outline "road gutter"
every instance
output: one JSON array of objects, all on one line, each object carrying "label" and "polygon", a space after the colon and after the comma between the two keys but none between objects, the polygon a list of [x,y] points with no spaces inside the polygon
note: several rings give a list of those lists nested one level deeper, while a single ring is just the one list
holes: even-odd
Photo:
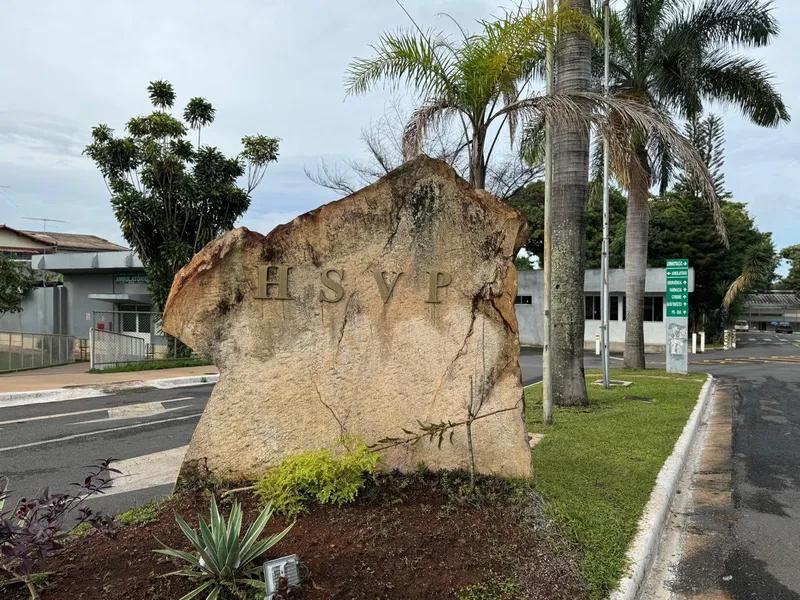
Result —
[{"label": "road gutter", "polygon": [[659,472],[648,502],[639,521],[636,534],[626,554],[629,565],[627,575],[622,578],[617,588],[610,596],[610,600],[635,600],[657,553],[657,547],[669,515],[670,506],[702,420],[709,406],[715,384],[714,378],[709,374],[699,394],[698,400],[680,436],[676,442],[672,453],[667,459]]}]

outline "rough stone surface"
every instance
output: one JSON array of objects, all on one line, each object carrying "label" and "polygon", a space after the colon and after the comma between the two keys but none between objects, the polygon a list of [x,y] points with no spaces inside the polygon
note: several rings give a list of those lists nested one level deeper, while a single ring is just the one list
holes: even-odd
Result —
[{"label": "rough stone surface", "polygon": [[[530,452],[524,425],[517,328],[514,310],[517,277],[512,258],[526,237],[524,216],[485,192],[473,190],[444,163],[420,156],[361,191],[305,214],[263,236],[241,227],[208,244],[176,277],[165,309],[163,329],[199,352],[212,356],[221,375],[192,439],[183,468],[203,461],[211,472],[229,479],[255,479],[286,456],[314,448],[334,446],[343,435],[359,436],[371,445],[385,438],[406,438],[420,430],[420,423],[460,423],[466,419],[471,386],[476,403],[485,398],[472,428],[477,470],[511,477],[531,474]],[[465,468],[468,464],[466,427],[457,425],[439,444],[426,438],[415,444],[403,443],[382,450],[385,466],[409,471],[422,463],[431,468]],[[257,298],[257,271],[263,265],[289,266],[288,300]],[[343,294],[338,302],[322,301],[320,292],[335,300],[336,292],[321,285],[321,276],[330,269],[341,270]],[[382,272],[387,286],[401,273],[386,303],[382,298],[375,271]],[[449,274],[439,276],[438,303],[429,302],[431,271]],[[276,296],[278,286],[270,286],[269,293]]]}]

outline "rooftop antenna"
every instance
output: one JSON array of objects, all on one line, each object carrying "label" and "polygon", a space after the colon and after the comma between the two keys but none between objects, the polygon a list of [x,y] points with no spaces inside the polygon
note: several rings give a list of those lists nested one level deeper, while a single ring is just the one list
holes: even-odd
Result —
[{"label": "rooftop antenna", "polygon": [[68,223],[68,221],[64,220],[48,218],[43,218],[23,217],[24,220],[38,221],[42,222],[43,232],[47,233],[47,223]]}]

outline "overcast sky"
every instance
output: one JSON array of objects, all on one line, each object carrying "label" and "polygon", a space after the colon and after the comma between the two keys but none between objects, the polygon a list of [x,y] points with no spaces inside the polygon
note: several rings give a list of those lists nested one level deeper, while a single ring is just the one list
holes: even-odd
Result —
[{"label": "overcast sky", "polygon": [[[72,0],[4,0],[0,5],[0,187],[0,222],[17,228],[40,229],[42,225],[25,217],[62,219],[50,229],[95,234],[123,242],[109,204],[108,193],[93,163],[81,154],[95,124],[103,122],[120,131],[129,117],[150,111],[145,88],[150,80],[167,79],[174,84],[180,111],[191,96],[204,96],[217,108],[217,119],[202,139],[232,154],[238,152],[241,135],[260,133],[282,138],[280,158],[254,194],[252,205],[241,224],[263,232],[335,197],[306,179],[304,166],[314,169],[322,156],[334,161],[362,155],[360,131],[391,105],[391,93],[381,92],[344,100],[344,72],[352,57],[366,55],[381,32],[407,26],[408,20],[393,0]],[[784,33],[771,47],[751,52],[769,64],[795,120],[775,130],[760,129],[743,120],[734,109],[719,109],[727,125],[727,183],[737,200],[746,201],[761,230],[772,231],[778,248],[800,242],[800,161],[800,79],[796,75],[800,54],[800,2],[776,0],[776,13]],[[420,24],[448,28],[448,21],[438,13],[447,12],[466,26],[497,12],[500,0],[406,0],[405,4]]]}]

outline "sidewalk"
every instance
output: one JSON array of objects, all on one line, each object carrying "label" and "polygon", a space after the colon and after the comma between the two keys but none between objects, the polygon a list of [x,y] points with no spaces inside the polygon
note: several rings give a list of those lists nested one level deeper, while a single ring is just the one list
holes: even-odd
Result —
[{"label": "sidewalk", "polygon": [[4,374],[0,375],[0,393],[9,392],[23,392],[72,387],[88,387],[180,377],[211,375],[217,374],[218,370],[213,365],[114,373],[88,373],[89,362],[82,362],[73,364]]}]

